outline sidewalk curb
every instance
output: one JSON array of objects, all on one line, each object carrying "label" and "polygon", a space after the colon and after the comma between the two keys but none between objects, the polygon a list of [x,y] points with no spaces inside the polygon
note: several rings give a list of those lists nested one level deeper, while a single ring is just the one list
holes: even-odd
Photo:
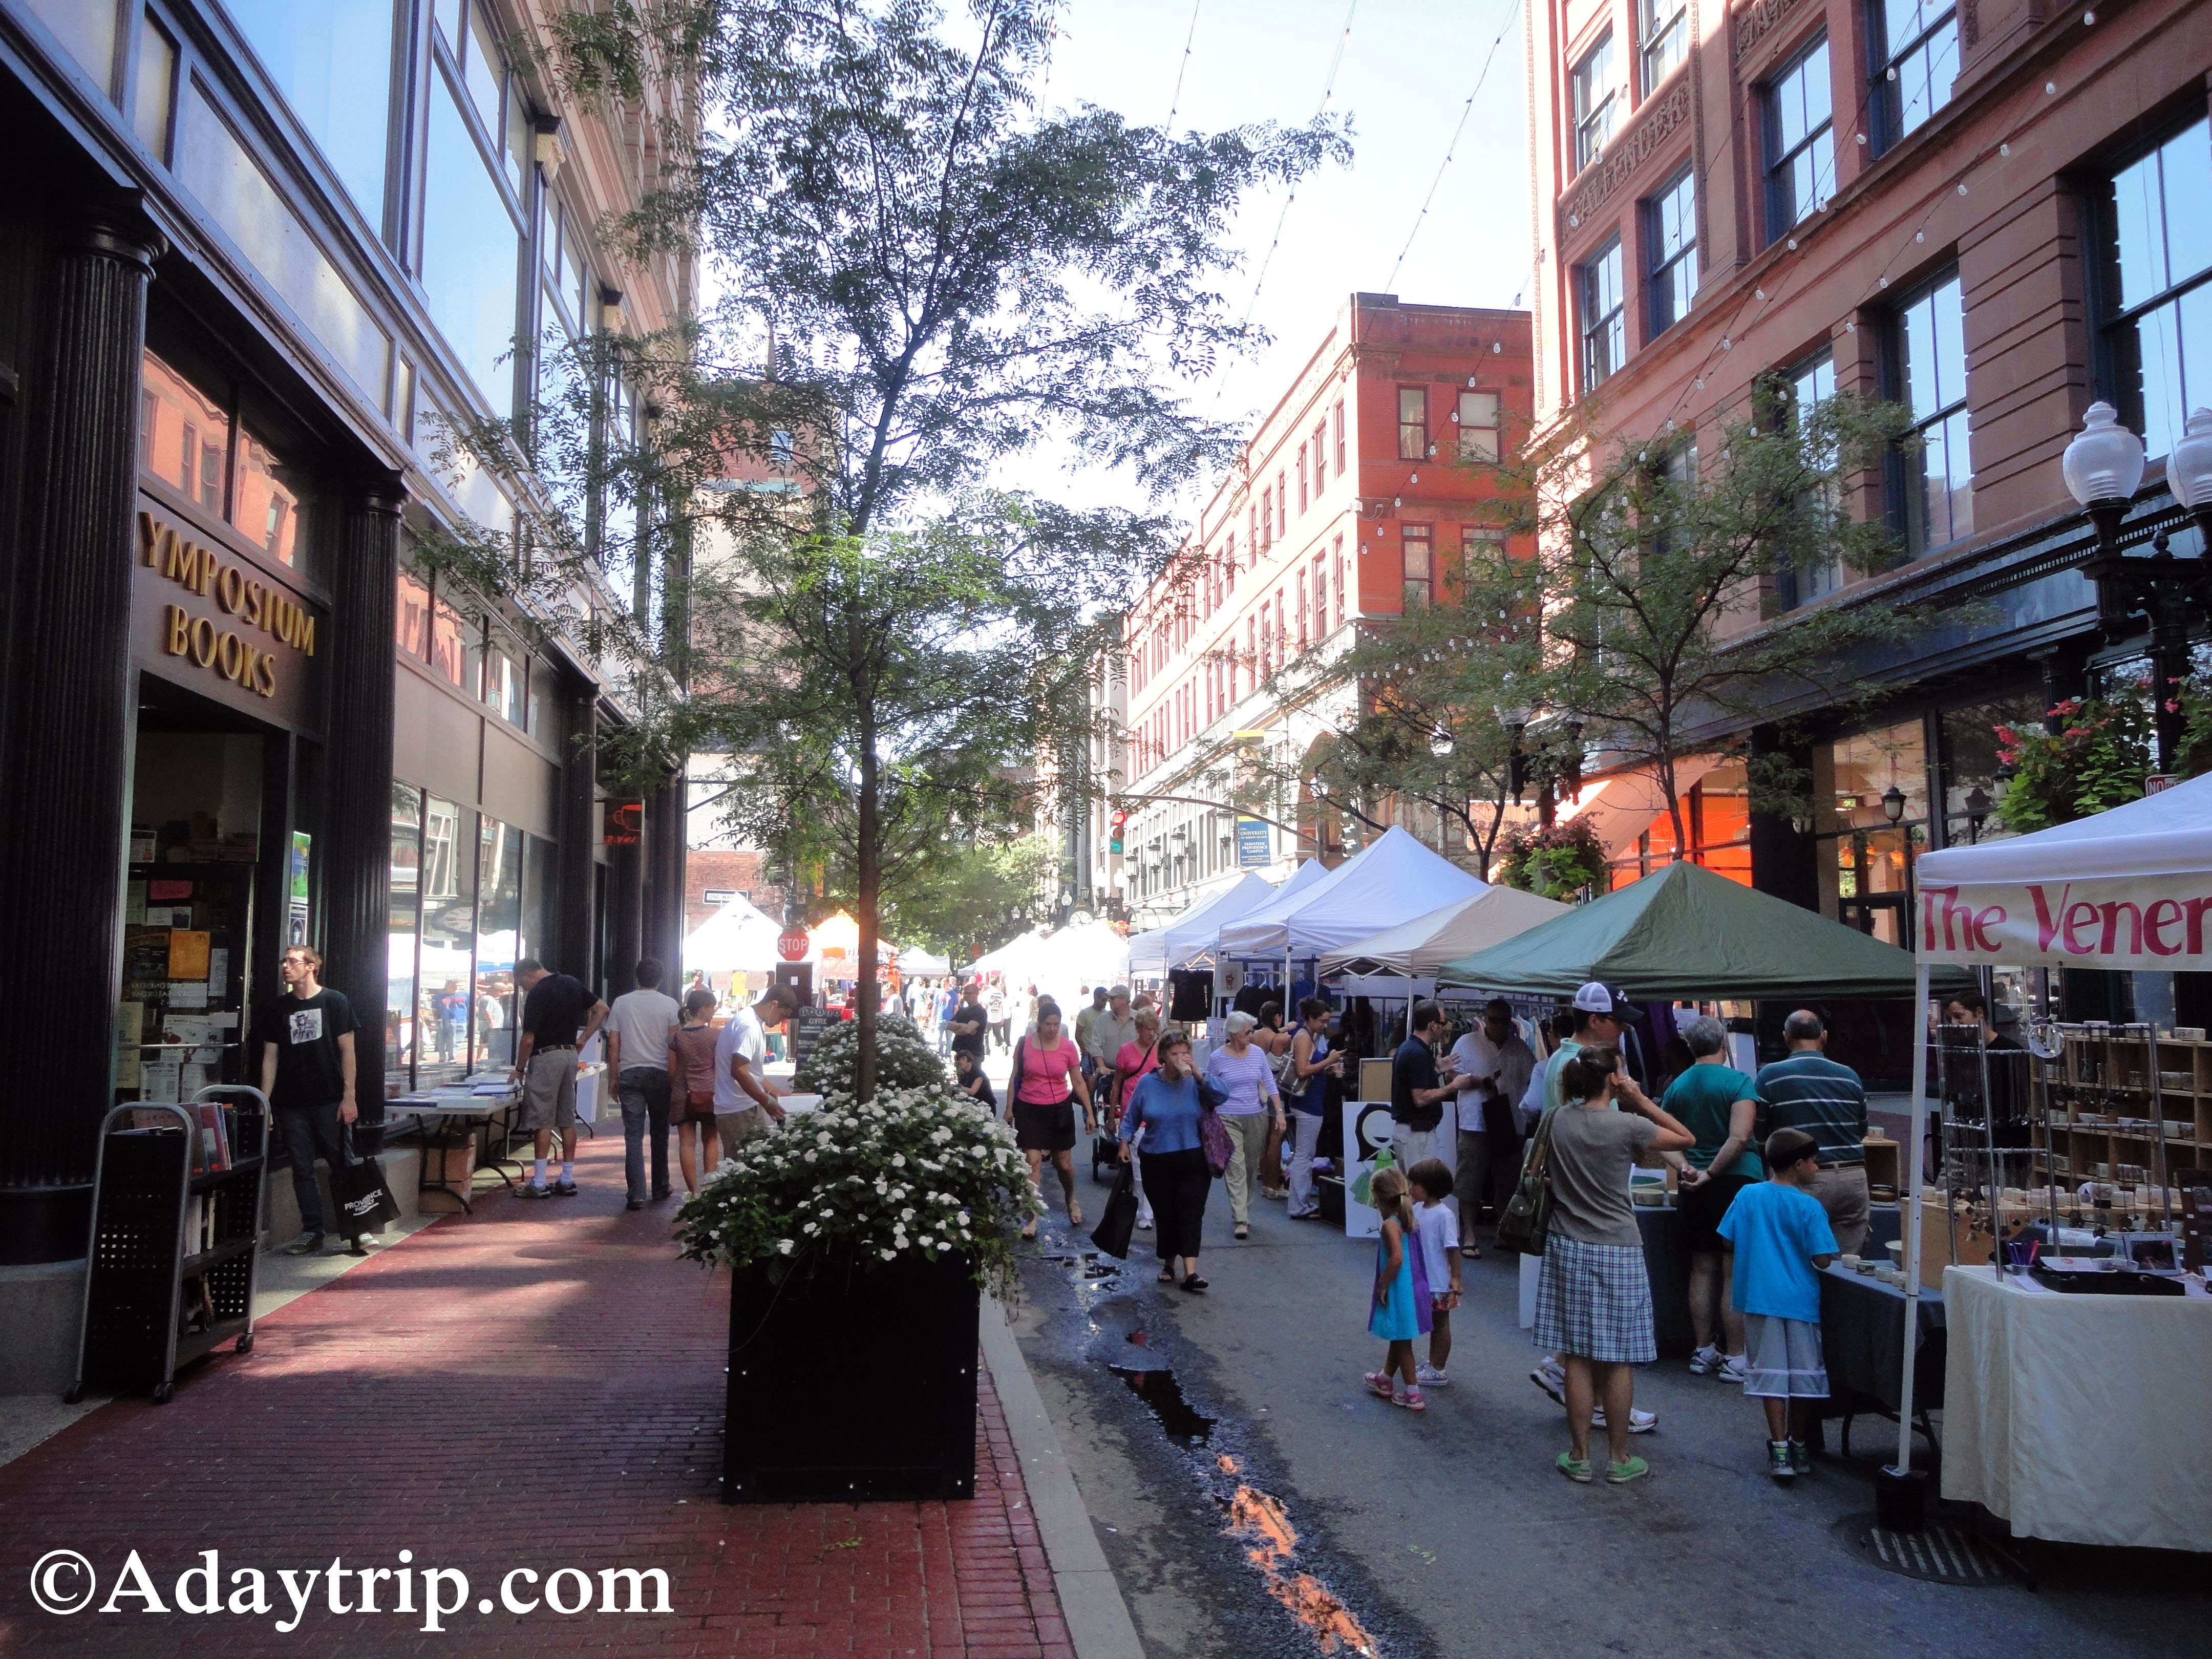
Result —
[{"label": "sidewalk curb", "polygon": [[1144,1650],[1116,1582],[1097,1538],[1089,1512],[1014,1335],[995,1299],[987,1295],[981,1300],[981,1345],[1020,1466],[1041,1542],[1051,1567],[1061,1610],[1078,1659],[1144,1659]]}]

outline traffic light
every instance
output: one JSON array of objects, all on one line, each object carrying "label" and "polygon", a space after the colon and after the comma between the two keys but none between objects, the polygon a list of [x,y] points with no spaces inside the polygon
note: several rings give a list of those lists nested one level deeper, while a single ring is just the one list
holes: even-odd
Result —
[{"label": "traffic light", "polygon": [[1124,849],[1124,828],[1128,816],[1127,811],[1117,809],[1110,813],[1110,831],[1108,850],[1110,854],[1121,855]]}]

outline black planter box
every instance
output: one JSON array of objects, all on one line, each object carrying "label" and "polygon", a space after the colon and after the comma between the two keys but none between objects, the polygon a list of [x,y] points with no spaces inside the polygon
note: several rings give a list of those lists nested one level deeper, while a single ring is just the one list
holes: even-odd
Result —
[{"label": "black planter box", "polygon": [[725,1503],[814,1502],[972,1498],[975,1491],[979,1295],[966,1258],[950,1255],[933,1263],[908,1253],[871,1269],[830,1262],[783,1271],[783,1264],[757,1264],[733,1273],[722,1491]]}]

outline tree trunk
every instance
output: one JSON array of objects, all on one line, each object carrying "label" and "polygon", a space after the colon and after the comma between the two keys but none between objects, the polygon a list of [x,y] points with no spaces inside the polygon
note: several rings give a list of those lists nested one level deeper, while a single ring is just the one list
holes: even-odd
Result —
[{"label": "tree trunk", "polygon": [[878,1028],[876,985],[878,927],[879,857],[878,833],[879,773],[873,723],[864,713],[860,724],[860,769],[857,830],[859,961],[856,965],[855,1014],[859,1024],[855,1081],[855,1099],[862,1103],[872,1100],[875,1081]]}]

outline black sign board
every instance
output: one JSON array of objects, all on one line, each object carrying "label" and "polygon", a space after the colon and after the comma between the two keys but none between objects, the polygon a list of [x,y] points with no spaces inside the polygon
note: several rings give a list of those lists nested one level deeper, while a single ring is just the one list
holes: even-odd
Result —
[{"label": "black sign board", "polygon": [[838,1022],[838,1016],[820,1007],[806,1006],[791,1016],[788,1030],[794,1064],[804,1064],[823,1030]]}]

